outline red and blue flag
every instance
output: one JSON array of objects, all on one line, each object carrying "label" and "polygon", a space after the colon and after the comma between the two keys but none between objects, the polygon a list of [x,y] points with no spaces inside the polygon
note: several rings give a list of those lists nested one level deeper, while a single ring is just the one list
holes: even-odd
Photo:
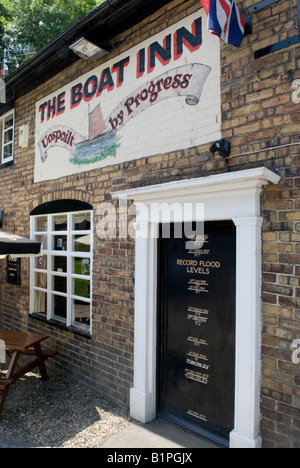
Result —
[{"label": "red and blue flag", "polygon": [[208,17],[208,30],[213,34],[219,37],[227,44],[231,44],[239,47],[244,36],[245,26],[244,20],[234,0],[200,0]]}]

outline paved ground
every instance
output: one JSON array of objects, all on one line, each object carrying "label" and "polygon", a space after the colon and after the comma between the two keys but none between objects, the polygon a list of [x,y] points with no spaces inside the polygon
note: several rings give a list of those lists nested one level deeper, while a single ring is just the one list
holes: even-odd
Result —
[{"label": "paved ground", "polygon": [[131,425],[119,433],[110,437],[101,448],[220,448],[207,440],[192,434],[179,428],[179,427],[160,419],[144,425],[137,422],[132,423]]}]

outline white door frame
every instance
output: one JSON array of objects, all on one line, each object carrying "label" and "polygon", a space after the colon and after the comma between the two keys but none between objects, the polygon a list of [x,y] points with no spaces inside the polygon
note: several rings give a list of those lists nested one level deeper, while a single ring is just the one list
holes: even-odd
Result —
[{"label": "white door frame", "polygon": [[236,319],[235,407],[235,419],[234,428],[230,435],[230,448],[261,448],[261,441],[259,424],[260,418],[261,350],[261,237],[260,196],[264,186],[270,183],[277,184],[280,179],[278,175],[265,168],[252,169],[194,179],[184,180],[112,193],[113,198],[124,197],[133,201],[140,211],[137,220],[135,278],[135,328],[134,351],[134,386],[130,392],[130,413],[133,418],[144,423],[151,421],[156,417],[156,396],[157,388],[156,375],[157,353],[157,250],[159,225],[162,221],[157,204],[166,203],[183,209],[169,210],[169,215],[162,222],[185,222],[194,220],[184,204],[204,204],[204,221],[225,220],[233,220],[236,226],[237,236]]}]

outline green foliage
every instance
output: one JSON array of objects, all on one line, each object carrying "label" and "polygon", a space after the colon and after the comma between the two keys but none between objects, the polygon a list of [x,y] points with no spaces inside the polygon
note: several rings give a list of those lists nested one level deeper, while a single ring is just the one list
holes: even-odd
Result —
[{"label": "green foliage", "polygon": [[[106,0],[0,0],[0,49],[4,47],[15,51],[14,56],[16,64],[20,64],[31,55],[32,51],[38,51],[66,30],[77,22],[92,10],[104,2]],[[13,63],[13,56],[11,60]]]},{"label": "green foliage", "polygon": [[3,59],[3,53],[5,46],[5,31],[6,25],[10,17],[8,10],[5,5],[0,2],[0,61],[4,60]]}]

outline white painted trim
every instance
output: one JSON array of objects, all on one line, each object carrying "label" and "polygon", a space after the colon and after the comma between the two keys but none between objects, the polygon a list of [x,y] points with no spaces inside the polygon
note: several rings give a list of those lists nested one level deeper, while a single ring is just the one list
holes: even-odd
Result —
[{"label": "white painted trim", "polygon": [[[66,310],[66,320],[60,322],[68,327],[77,327],[73,322],[72,301],[78,299],[90,305],[91,323],[88,332],[92,336],[92,327],[93,323],[92,318],[93,264],[94,240],[92,233],[94,232],[93,219],[93,211],[87,210],[70,212],[35,215],[30,217],[30,235],[34,240],[36,236],[43,236],[47,237],[47,248],[43,248],[43,256],[47,257],[47,268],[43,271],[47,278],[47,287],[40,289],[34,285],[34,277],[35,273],[42,273],[39,269],[34,267],[35,259],[31,257],[30,264],[30,314],[35,314],[34,308],[35,291],[41,290],[46,293],[47,299],[47,320],[59,320],[53,313],[53,299],[55,295],[65,297],[67,305]],[[88,298],[77,296],[72,292],[72,281],[76,278],[90,281],[90,297]],[[89,213],[91,216],[91,223],[90,230],[77,231],[73,229],[72,220],[76,214]],[[73,272],[72,259],[77,257],[90,259],[90,275],[78,275]],[[87,235],[91,234],[90,252],[74,251],[72,238],[77,235]],[[67,272],[63,273],[59,273],[52,268],[52,258],[60,256],[66,257],[67,265]],[[55,276],[61,276],[66,278],[67,288],[67,292],[63,293],[56,291],[52,288],[52,278]],[[67,236],[67,250],[61,251],[54,250],[52,246],[52,237],[59,235]],[[55,216],[67,216],[67,231],[55,231],[52,225],[52,221]],[[35,228],[35,220],[40,217],[47,217],[47,231],[37,231]]]},{"label": "white painted trim", "polygon": [[[135,293],[135,336],[134,359],[134,386],[131,390],[130,412],[132,417],[144,423],[156,418],[156,367],[157,357],[156,353],[157,287],[156,281],[157,273],[157,237],[159,221],[155,210],[151,210],[151,204],[157,202],[179,203],[181,207],[186,203],[203,203],[205,210],[205,220],[233,220],[237,229],[237,282],[236,305],[237,312],[236,339],[235,416],[235,426],[230,436],[230,448],[261,447],[261,440],[259,430],[260,413],[259,409],[261,373],[260,369],[261,309],[261,238],[260,195],[263,187],[269,183],[278,183],[280,179],[278,175],[265,168],[253,169],[195,179],[184,180],[112,193],[113,198],[124,197],[134,200],[135,204],[144,203],[147,208],[140,220],[139,231],[136,236]],[[170,212],[169,222],[180,221],[184,222],[185,211],[181,210],[182,220]]]},{"label": "white painted trim", "polygon": [[[13,161],[14,160],[15,138],[15,109],[13,109],[5,114],[5,115],[1,116],[0,123],[0,128],[2,124],[2,128],[1,132],[2,134],[1,153],[1,164],[5,164]],[[9,146],[7,145],[12,144],[12,156],[4,159],[4,150],[5,146]],[[13,126],[8,129],[5,130],[5,122],[7,118],[11,116],[12,115],[13,117]],[[12,128],[12,140],[11,140],[5,144],[5,131],[11,130]]]},{"label": "white painted trim", "polygon": [[137,202],[153,202],[157,200],[162,201],[166,199],[173,198],[178,202],[179,194],[189,198],[194,195],[214,194],[225,191],[236,191],[240,190],[244,192],[247,188],[251,189],[255,187],[260,188],[270,182],[276,184],[280,181],[280,176],[263,167],[253,169],[209,176],[201,178],[182,180],[121,191],[112,193],[112,198],[126,197]]},{"label": "white painted trim", "polygon": [[236,307],[236,353],[235,376],[235,426],[230,436],[230,448],[236,448],[255,448],[261,446],[261,439],[259,435],[260,406],[261,344],[261,228],[263,219],[259,217],[251,218],[233,218],[237,231],[237,252]]}]

